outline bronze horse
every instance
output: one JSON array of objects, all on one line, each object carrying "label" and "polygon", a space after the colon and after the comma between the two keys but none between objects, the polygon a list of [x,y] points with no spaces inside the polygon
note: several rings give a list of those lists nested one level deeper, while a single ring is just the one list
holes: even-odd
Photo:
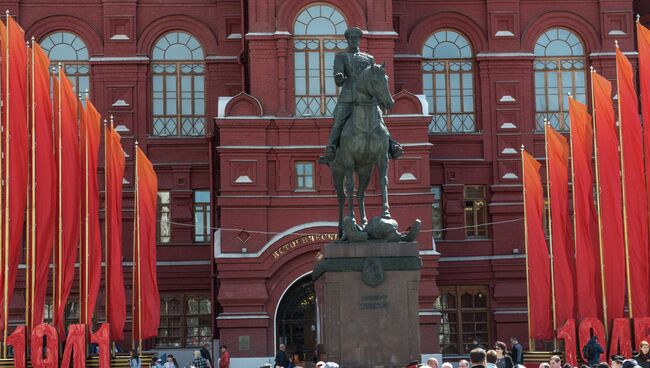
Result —
[{"label": "bronze horse", "polygon": [[354,221],[354,173],[358,175],[357,199],[359,208],[360,222],[357,226],[362,230],[368,222],[365,211],[365,192],[370,180],[373,167],[378,166],[382,200],[382,217],[390,220],[387,185],[389,134],[383,122],[381,108],[390,109],[394,103],[388,84],[388,78],[382,65],[375,64],[362,71],[356,79],[356,99],[353,111],[345,124],[340,137],[340,143],[334,160],[331,165],[333,181],[337,193],[339,208],[339,222],[338,233],[340,239],[345,239],[343,232],[343,219],[345,200],[347,195],[349,215]]}]

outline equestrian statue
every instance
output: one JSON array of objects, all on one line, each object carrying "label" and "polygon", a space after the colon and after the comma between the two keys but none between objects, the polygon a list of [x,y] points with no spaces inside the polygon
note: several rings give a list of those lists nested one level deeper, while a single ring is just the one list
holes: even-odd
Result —
[{"label": "equestrian statue", "polygon": [[[413,241],[419,232],[420,224],[418,219],[407,235],[397,232],[397,222],[391,218],[389,210],[387,180],[389,158],[396,159],[404,153],[402,147],[392,139],[382,117],[382,109],[390,109],[394,103],[389,87],[384,65],[376,65],[373,56],[359,51],[362,30],[353,26],[345,32],[349,50],[336,53],[333,67],[335,83],[341,88],[338,100],[333,114],[334,122],[326,148],[325,155],[319,158],[319,162],[330,166],[339,204],[339,239],[346,241],[364,241],[370,239],[382,241]],[[382,213],[368,222],[365,209],[365,192],[370,181],[374,166],[378,168],[382,202]],[[355,221],[354,204],[354,174],[358,176],[357,195],[359,222]],[[346,199],[348,204],[348,215],[344,217],[344,210]]]}]

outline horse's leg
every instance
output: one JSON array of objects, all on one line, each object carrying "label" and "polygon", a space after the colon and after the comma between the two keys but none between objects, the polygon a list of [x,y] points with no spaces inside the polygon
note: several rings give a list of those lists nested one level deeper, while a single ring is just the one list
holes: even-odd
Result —
[{"label": "horse's leg", "polygon": [[382,206],[383,210],[382,217],[389,219],[391,218],[389,210],[388,197],[387,183],[388,183],[387,177],[388,167],[388,156],[387,151],[379,161],[379,166],[378,164],[379,172],[379,176],[380,184],[382,199]]},{"label": "horse's leg", "polygon": [[343,213],[345,202],[345,192],[343,186],[343,181],[344,177],[342,169],[339,167],[335,167],[332,164],[332,173],[335,190],[337,191],[339,223],[338,221],[338,238],[342,240],[343,234]]},{"label": "horse's leg", "polygon": [[349,216],[354,220],[355,216],[354,215],[354,203],[353,199],[354,191],[354,174],[353,165],[346,165],[344,170],[345,172],[345,181],[346,181],[345,185],[347,192],[348,203],[349,211]]},{"label": "horse's leg", "polygon": [[365,210],[365,193],[371,177],[372,165],[365,165],[367,166],[360,167],[357,174],[358,174],[359,182],[357,192],[357,198],[359,205],[360,218],[361,226],[364,227],[368,223]]}]

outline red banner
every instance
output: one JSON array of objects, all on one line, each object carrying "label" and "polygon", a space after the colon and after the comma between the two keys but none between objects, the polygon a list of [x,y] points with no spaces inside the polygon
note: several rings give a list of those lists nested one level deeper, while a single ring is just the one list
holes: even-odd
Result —
[{"label": "red banner", "polygon": [[[4,166],[2,172],[9,177],[3,201],[6,205],[8,199],[9,209],[5,219],[4,229],[2,233],[9,245],[8,251],[3,255],[3,259],[8,263],[8,281],[0,277],[3,287],[7,284],[7,305],[11,303],[20,258],[22,254],[22,248],[26,205],[28,170],[28,156],[29,146],[27,124],[27,52],[23,29],[9,16],[7,22],[7,27],[0,27],[2,62],[2,70],[0,79],[2,83],[2,124],[4,131],[9,133],[9,150],[6,149],[6,133],[3,137],[2,145],[5,155]],[[4,304],[4,295],[0,295],[0,305]],[[0,325],[2,325],[2,317],[0,317]],[[9,52],[9,58],[4,56]],[[5,221],[9,220],[8,227]],[[0,274],[5,275],[5,271]]]},{"label": "red banner", "polygon": [[105,202],[107,227],[106,231],[108,255],[107,259],[108,279],[106,290],[108,294],[107,319],[110,325],[111,337],[116,340],[121,340],[123,336],[123,330],[126,318],[126,302],[123,275],[122,258],[122,185],[125,163],[125,156],[120,141],[120,135],[110,127],[105,128],[105,179],[106,187]]},{"label": "red banner", "polygon": [[554,338],[553,332],[551,312],[550,270],[548,249],[546,243],[543,226],[544,198],[539,170],[541,165],[531,155],[524,151],[522,155],[526,240],[527,281],[528,287],[529,324],[530,338],[545,340]]},{"label": "red banner", "polygon": [[620,165],[618,151],[618,141],[614,117],[611,83],[597,73],[592,72],[592,79],[594,98],[594,109],[596,117],[596,150],[599,190],[601,232],[603,248],[603,265],[606,295],[607,315],[607,323],[611,324],[612,319],[624,317],[625,293],[625,271],[624,244],[621,201]]},{"label": "red banner", "polygon": [[646,185],[644,175],[644,164],[642,135],[636,91],[634,86],[632,65],[617,47],[616,53],[619,113],[621,120],[619,126],[621,137],[620,158],[623,166],[624,214],[624,221],[627,251],[627,257],[629,264],[629,280],[631,296],[632,312],[630,317],[648,317],[650,313],[647,292],[649,287],[648,248],[648,222]]},{"label": "red banner", "polygon": [[571,123],[571,134],[573,181],[574,215],[576,259],[576,284],[581,286],[576,288],[577,314],[579,320],[589,317],[597,317],[602,319],[602,296],[597,221],[593,197],[593,180],[592,167],[593,139],[592,118],[589,114],[585,105],[570,97],[569,102],[569,111]]},{"label": "red banner", "polygon": [[[638,55],[640,90],[640,96],[643,120],[643,130],[644,152],[646,158],[645,163],[645,172],[646,188],[650,188],[650,163],[650,31],[639,22],[637,22]],[[650,210],[650,196],[648,196],[648,207]]]},{"label": "red banner", "polygon": [[87,99],[86,106],[81,115],[81,140],[82,144],[81,157],[82,165],[81,169],[84,173],[82,181],[83,186],[82,213],[85,217],[83,221],[84,225],[82,232],[84,243],[82,247],[83,260],[82,279],[84,283],[83,288],[88,299],[83,304],[86,310],[82,320],[87,323],[92,320],[95,305],[100,285],[102,269],[101,264],[101,239],[99,221],[99,192],[97,178],[97,167],[100,136],[100,122],[101,118],[91,101]]},{"label": "red banner", "polygon": [[137,266],[136,274],[138,281],[136,303],[140,309],[134,317],[136,322],[134,330],[141,333],[135,335],[136,339],[144,339],[157,336],[160,316],[160,298],[157,283],[156,258],[157,183],[157,177],[152,164],[140,148],[136,147],[137,187],[137,205],[136,248],[138,253],[136,256],[139,262],[134,262]]},{"label": "red banner", "polygon": [[55,134],[57,141],[56,146],[57,157],[60,173],[58,190],[61,199],[58,208],[57,216],[59,220],[57,227],[61,231],[56,234],[58,252],[57,278],[57,305],[54,323],[58,330],[61,340],[65,340],[64,321],[64,313],[66,304],[73,282],[77,257],[80,226],[80,206],[81,178],[78,135],[78,101],[64,72],[61,69],[58,80],[55,79],[55,87],[59,84],[61,89],[55,88],[54,95]]},{"label": "red banner", "polygon": [[556,322],[560,326],[567,320],[575,317],[575,285],[574,274],[575,260],[574,256],[575,250],[570,237],[571,230],[568,213],[568,171],[569,147],[566,139],[549,125],[546,125],[547,159],[550,187],[549,197],[551,216],[553,263],[553,271],[555,300]]},{"label": "red banner", "polygon": [[52,154],[53,150],[52,135],[53,130],[52,119],[52,108],[50,92],[50,75],[49,70],[50,62],[45,53],[38,44],[34,42],[33,47],[35,64],[34,69],[34,131],[37,150],[34,150],[35,178],[36,185],[34,207],[36,226],[36,249],[34,295],[32,325],[37,325],[43,322],[43,311],[48,283],[49,265],[52,254],[56,199],[56,163]]}]

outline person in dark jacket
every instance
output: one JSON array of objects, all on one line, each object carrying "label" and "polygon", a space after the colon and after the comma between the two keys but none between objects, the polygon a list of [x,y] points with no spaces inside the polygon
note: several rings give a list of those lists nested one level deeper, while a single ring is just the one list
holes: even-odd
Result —
[{"label": "person in dark jacket", "polygon": [[206,342],[200,350],[200,353],[203,358],[209,362],[211,367],[214,367],[212,358],[210,352],[210,344]]},{"label": "person in dark jacket", "polygon": [[286,348],[285,344],[279,344],[279,349],[275,357],[275,366],[276,368],[280,367],[287,368],[289,367],[289,360],[285,352]]},{"label": "person in dark jacket", "polygon": [[494,348],[497,354],[497,358],[496,365],[499,368],[513,368],[514,364],[512,358],[508,356],[507,347],[505,343],[501,341],[497,341]]},{"label": "person in dark jacket", "polygon": [[519,342],[517,337],[513,337],[510,339],[511,347],[511,351],[510,356],[515,367],[518,365],[522,365],[524,364],[524,360],[523,347],[520,342]]},{"label": "person in dark jacket", "polygon": [[639,351],[638,355],[634,356],[634,358],[641,367],[646,368],[650,368],[650,346],[647,341],[646,342],[645,340],[640,343],[639,347]]},{"label": "person in dark jacket", "polygon": [[604,351],[601,345],[598,343],[596,335],[592,335],[590,339],[584,347],[583,351],[588,351],[590,355],[586,357],[588,361],[588,366],[592,367],[596,365],[600,362],[600,356]]}]

